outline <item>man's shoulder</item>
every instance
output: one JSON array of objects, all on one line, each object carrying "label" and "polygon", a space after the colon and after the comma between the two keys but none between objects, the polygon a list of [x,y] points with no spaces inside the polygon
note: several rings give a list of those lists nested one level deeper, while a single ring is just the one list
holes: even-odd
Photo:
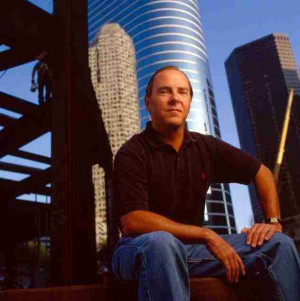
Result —
[{"label": "man's shoulder", "polygon": [[134,135],[121,146],[117,153],[117,155],[122,153],[133,154],[138,154],[144,151],[146,147],[146,142],[143,136],[143,132]]},{"label": "man's shoulder", "polygon": [[190,132],[192,138],[195,143],[194,143],[197,147],[201,154],[207,158],[211,158],[212,161],[214,159],[217,152],[218,146],[218,139],[215,137],[211,135],[208,135],[196,132]]},{"label": "man's shoulder", "polygon": [[193,140],[199,143],[205,144],[209,146],[213,146],[216,142],[216,138],[211,135],[201,134],[203,133],[189,131]]}]

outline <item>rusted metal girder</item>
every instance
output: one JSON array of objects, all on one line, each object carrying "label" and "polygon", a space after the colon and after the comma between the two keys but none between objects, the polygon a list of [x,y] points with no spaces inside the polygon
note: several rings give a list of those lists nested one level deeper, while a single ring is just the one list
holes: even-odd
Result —
[{"label": "rusted metal girder", "polygon": [[42,106],[38,107],[30,113],[24,115],[19,119],[11,123],[4,128],[0,133],[0,158],[8,154],[17,150],[22,146],[37,138],[51,130],[50,104],[49,103]]},{"label": "rusted metal girder", "polygon": [[[51,247],[51,284],[62,285],[94,283],[96,276],[95,213],[94,194],[92,180],[92,164],[98,164],[105,169],[107,181],[111,181],[112,169],[112,154],[90,77],[88,65],[87,0],[63,0],[55,1],[55,11],[53,16],[44,12],[25,0],[3,0],[1,4],[0,21],[0,42],[8,45],[10,49],[0,53],[0,71],[34,60],[38,54],[47,51],[50,65],[53,69],[53,99],[42,106],[34,106],[18,98],[0,92],[0,106],[22,114],[19,120],[5,120],[5,128],[0,131],[0,158],[9,154],[29,159],[49,162],[48,158],[22,151],[19,148],[50,130],[52,133],[52,149],[51,168],[37,173],[31,168],[32,175],[20,182],[5,180],[0,180],[0,190],[4,201],[1,203],[2,215],[6,212],[11,215],[10,224],[15,235],[16,231],[14,221],[22,206],[17,206],[15,196],[28,192],[51,194],[51,220],[50,225]],[[13,250],[12,236],[7,234],[5,238],[11,246],[5,250],[7,254]],[[11,165],[1,165],[7,169],[12,169]],[[44,186],[51,181],[51,189]],[[7,223],[2,221],[2,230]],[[30,230],[25,236],[30,237]],[[9,256],[11,264],[13,256]],[[13,167],[21,171],[20,167]]]},{"label": "rusted metal girder", "polygon": [[27,1],[23,0],[1,0],[0,25],[0,44],[4,44],[10,47],[10,49],[0,53],[0,71],[26,63],[36,59],[37,55],[46,50],[53,44],[53,36],[56,32],[56,26],[55,17]]},{"label": "rusted metal girder", "polygon": [[95,207],[94,192],[92,181],[92,165],[97,163],[104,167],[107,175],[111,177],[112,165],[112,155],[107,136],[91,81],[88,63],[87,4],[87,0],[58,0],[56,4],[55,13],[60,30],[57,33],[57,42],[51,53],[55,80],[53,84],[55,96],[52,101],[52,187],[53,191],[52,202],[52,214],[58,212],[52,220],[51,235],[51,285],[63,285],[95,283],[96,277]]}]

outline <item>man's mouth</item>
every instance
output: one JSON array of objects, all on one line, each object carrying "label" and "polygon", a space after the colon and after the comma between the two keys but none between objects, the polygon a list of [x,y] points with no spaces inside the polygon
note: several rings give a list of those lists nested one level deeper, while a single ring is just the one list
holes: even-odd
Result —
[{"label": "man's mouth", "polygon": [[181,110],[177,109],[170,109],[166,111],[171,112],[180,112],[181,114]]}]

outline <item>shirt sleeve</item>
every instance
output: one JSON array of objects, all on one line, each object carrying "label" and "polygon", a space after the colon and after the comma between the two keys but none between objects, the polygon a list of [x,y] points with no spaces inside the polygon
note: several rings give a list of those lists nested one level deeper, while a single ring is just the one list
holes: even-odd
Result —
[{"label": "shirt sleeve", "polygon": [[116,156],[114,164],[114,204],[115,208],[118,218],[119,218],[123,215],[136,210],[148,210],[148,183],[146,166],[146,162],[140,157],[135,153],[131,151],[120,151]]},{"label": "shirt sleeve", "polygon": [[214,166],[212,182],[221,183],[231,183],[250,184],[254,179],[261,165],[261,163],[258,159],[251,155],[227,143],[213,137],[214,143],[214,148],[215,152],[214,156],[215,162]]}]

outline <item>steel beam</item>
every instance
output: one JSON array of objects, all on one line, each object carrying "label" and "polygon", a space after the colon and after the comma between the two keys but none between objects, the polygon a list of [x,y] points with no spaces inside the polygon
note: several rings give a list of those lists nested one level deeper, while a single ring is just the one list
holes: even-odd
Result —
[{"label": "steel beam", "polygon": [[31,174],[36,174],[42,171],[42,169],[31,167],[14,164],[4,162],[0,162],[0,170],[5,170],[7,171],[19,173],[33,175]]},{"label": "steel beam", "polygon": [[14,96],[7,94],[3,92],[0,92],[0,108],[1,108],[15,112],[23,115],[26,114],[30,114],[34,112],[39,109],[39,106]]},{"label": "steel beam", "polygon": [[16,120],[18,119],[11,117],[4,114],[0,113],[0,125],[4,127],[5,127],[10,124]]},{"label": "steel beam", "polygon": [[0,132],[0,158],[19,149],[22,146],[30,142],[40,136],[44,134],[50,130],[50,105],[49,103],[39,107],[39,110],[31,114],[24,115],[24,116],[5,128]]},{"label": "steel beam", "polygon": [[12,197],[14,198],[23,194],[32,193],[47,195],[51,195],[51,188],[45,186],[51,181],[51,169],[49,168],[42,171],[20,181],[16,181],[4,179],[0,179],[0,191],[4,191]]},{"label": "steel beam", "polygon": [[34,161],[38,161],[37,162],[46,164],[51,165],[51,158],[41,155],[28,152],[19,150],[18,150],[10,153],[10,155]]},{"label": "steel beam", "polygon": [[35,48],[36,45],[49,44],[49,39],[55,32],[56,24],[54,16],[25,0],[1,0],[1,10],[2,12],[0,20],[0,27],[2,34],[0,36],[0,42],[5,44],[13,48],[19,48],[19,50],[24,49],[24,45],[30,44],[31,48]]}]

